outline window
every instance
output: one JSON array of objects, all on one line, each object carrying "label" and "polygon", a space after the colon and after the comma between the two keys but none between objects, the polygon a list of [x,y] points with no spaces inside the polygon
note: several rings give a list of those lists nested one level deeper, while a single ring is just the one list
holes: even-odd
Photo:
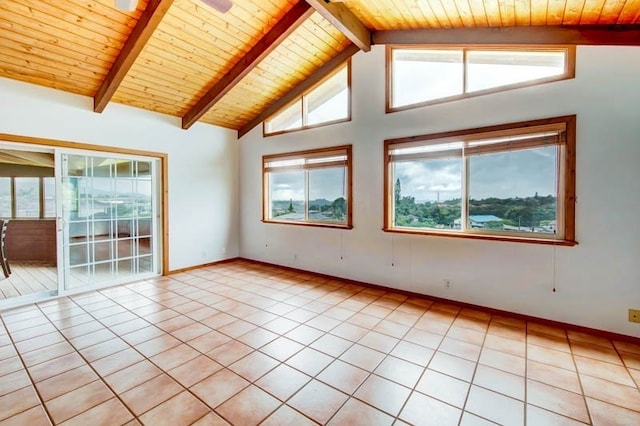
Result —
[{"label": "window", "polygon": [[0,177],[0,217],[11,218],[29,219],[34,218],[52,218],[56,216],[55,197],[55,178],[51,177]]},{"label": "window", "polygon": [[425,48],[387,47],[388,74],[387,81],[390,86],[387,108],[388,112],[489,93],[565,79],[574,78],[575,46],[553,48]]},{"label": "window", "polygon": [[562,117],[460,131],[418,136],[385,141],[385,231],[414,232],[439,235],[574,245],[575,145],[575,116]]},{"label": "window", "polygon": [[351,145],[330,148],[283,154],[263,156],[263,196],[264,202],[263,221],[272,222],[347,228],[352,227],[351,188]]},{"label": "window", "polygon": [[40,178],[34,177],[14,177],[15,193],[15,217],[22,218],[40,218]]},{"label": "window", "polygon": [[271,135],[313,127],[323,124],[331,124],[350,120],[350,61],[318,85],[304,94],[275,115],[265,121],[263,129],[264,135]]}]

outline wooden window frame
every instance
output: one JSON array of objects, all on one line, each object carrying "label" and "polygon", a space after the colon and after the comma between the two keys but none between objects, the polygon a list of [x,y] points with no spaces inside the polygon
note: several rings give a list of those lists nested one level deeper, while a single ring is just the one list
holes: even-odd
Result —
[{"label": "wooden window frame", "polygon": [[[351,121],[352,117],[352,72],[351,59],[348,59],[343,66],[338,67],[317,83],[290,102],[285,105],[276,112],[262,122],[263,133],[263,137],[273,136],[321,127]],[[347,95],[348,99],[347,112],[347,117],[310,125],[305,125],[307,118],[306,97],[317,88],[343,69],[345,66],[347,70]],[[292,129],[267,132],[267,123],[273,118],[297,102],[301,103],[302,113],[301,111],[302,126]]]},{"label": "wooden window frame", "polygon": [[[437,45],[386,45],[385,72],[386,91],[385,108],[386,113],[390,113],[407,110],[479,96],[559,81],[575,78],[576,50],[576,45],[560,45],[551,47],[542,45],[457,45],[453,46]],[[463,89],[466,93],[396,107],[392,106],[393,87],[392,60],[394,49],[411,50],[461,50],[463,55]],[[485,51],[489,50],[500,51],[553,51],[566,50],[565,70],[563,74],[517,83],[471,92],[466,92],[467,52],[476,50]]]},{"label": "wooden window frame", "polygon": [[[267,155],[262,156],[262,222],[265,223],[329,228],[348,229],[353,228],[352,164],[352,145],[343,145],[309,150]],[[346,205],[347,211],[345,223],[333,222],[321,222],[309,220],[301,221],[286,221],[269,218],[270,207],[269,180],[267,166],[268,163],[275,160],[292,159],[301,159],[318,157],[322,157],[337,151],[344,151],[346,154]],[[308,198],[308,193],[309,189],[305,178],[305,198]],[[299,167],[300,170],[310,170],[307,168]],[[305,204],[305,217],[307,208]]]},{"label": "wooden window frame", "polygon": [[[576,133],[576,115],[557,117],[463,130],[421,135],[409,137],[385,140],[384,145],[384,224],[383,231],[387,232],[488,240],[571,246],[578,244],[575,237]],[[527,236],[520,233],[504,231],[494,232],[464,231],[460,230],[396,227],[394,223],[394,175],[392,171],[393,162],[390,153],[392,148],[407,144],[424,145],[442,143],[448,139],[494,137],[518,135],[518,129],[524,133],[530,133],[537,128],[541,129],[564,124],[564,139],[558,144],[559,148],[557,183],[557,227],[562,230],[561,235],[553,234],[547,238],[539,232],[533,236]],[[468,194],[463,188],[462,200],[468,199]],[[463,200],[462,209],[468,208]],[[462,180],[469,179],[466,175]],[[462,159],[469,158],[462,155]]]}]

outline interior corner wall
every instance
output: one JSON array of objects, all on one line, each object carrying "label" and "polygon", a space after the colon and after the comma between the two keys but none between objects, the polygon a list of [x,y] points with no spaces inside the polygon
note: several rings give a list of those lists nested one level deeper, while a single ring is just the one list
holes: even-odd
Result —
[{"label": "interior corner wall", "polygon": [[109,104],[102,114],[93,113],[93,99],[12,80],[0,78],[0,133],[10,134],[165,153],[168,154],[169,248],[169,269],[174,270],[221,260],[238,256],[238,144],[236,131],[197,122],[188,130],[182,130],[179,118],[113,103]]},{"label": "interior corner wall", "polygon": [[[640,308],[640,226],[637,221],[640,210],[640,86],[640,47],[578,47],[575,79],[508,91],[385,115],[385,55],[383,46],[375,46],[370,53],[357,53],[353,58],[352,103],[352,121],[313,129],[264,138],[259,126],[240,139],[240,254],[244,257],[547,319],[639,337],[640,324],[628,323],[628,308]],[[384,139],[436,132],[458,130],[570,114],[577,114],[577,203],[576,224],[577,246],[567,247],[428,236],[383,233],[383,143]],[[261,223],[261,159],[263,155],[353,143],[353,207],[354,229],[344,230]],[[452,284],[448,289],[444,284],[445,278]]]}]

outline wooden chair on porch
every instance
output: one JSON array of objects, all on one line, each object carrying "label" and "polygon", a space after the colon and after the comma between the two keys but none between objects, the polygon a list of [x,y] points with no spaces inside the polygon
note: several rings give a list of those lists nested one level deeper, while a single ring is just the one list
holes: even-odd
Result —
[{"label": "wooden chair on porch", "polygon": [[10,220],[4,220],[0,219],[0,227],[1,231],[0,236],[0,263],[2,267],[3,273],[7,279],[11,273],[10,265],[9,264],[6,253],[6,239],[7,227]]}]

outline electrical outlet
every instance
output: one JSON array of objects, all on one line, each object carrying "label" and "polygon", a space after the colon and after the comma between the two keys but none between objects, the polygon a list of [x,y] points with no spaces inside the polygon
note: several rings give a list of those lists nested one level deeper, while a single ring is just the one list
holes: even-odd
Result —
[{"label": "electrical outlet", "polygon": [[296,261],[298,260],[298,254],[294,254],[293,256],[293,260]]},{"label": "electrical outlet", "polygon": [[449,288],[451,287],[451,283],[449,279],[445,279],[443,280],[444,284],[444,287]]},{"label": "electrical outlet", "polygon": [[640,310],[634,309],[629,309],[629,322],[640,323]]}]

